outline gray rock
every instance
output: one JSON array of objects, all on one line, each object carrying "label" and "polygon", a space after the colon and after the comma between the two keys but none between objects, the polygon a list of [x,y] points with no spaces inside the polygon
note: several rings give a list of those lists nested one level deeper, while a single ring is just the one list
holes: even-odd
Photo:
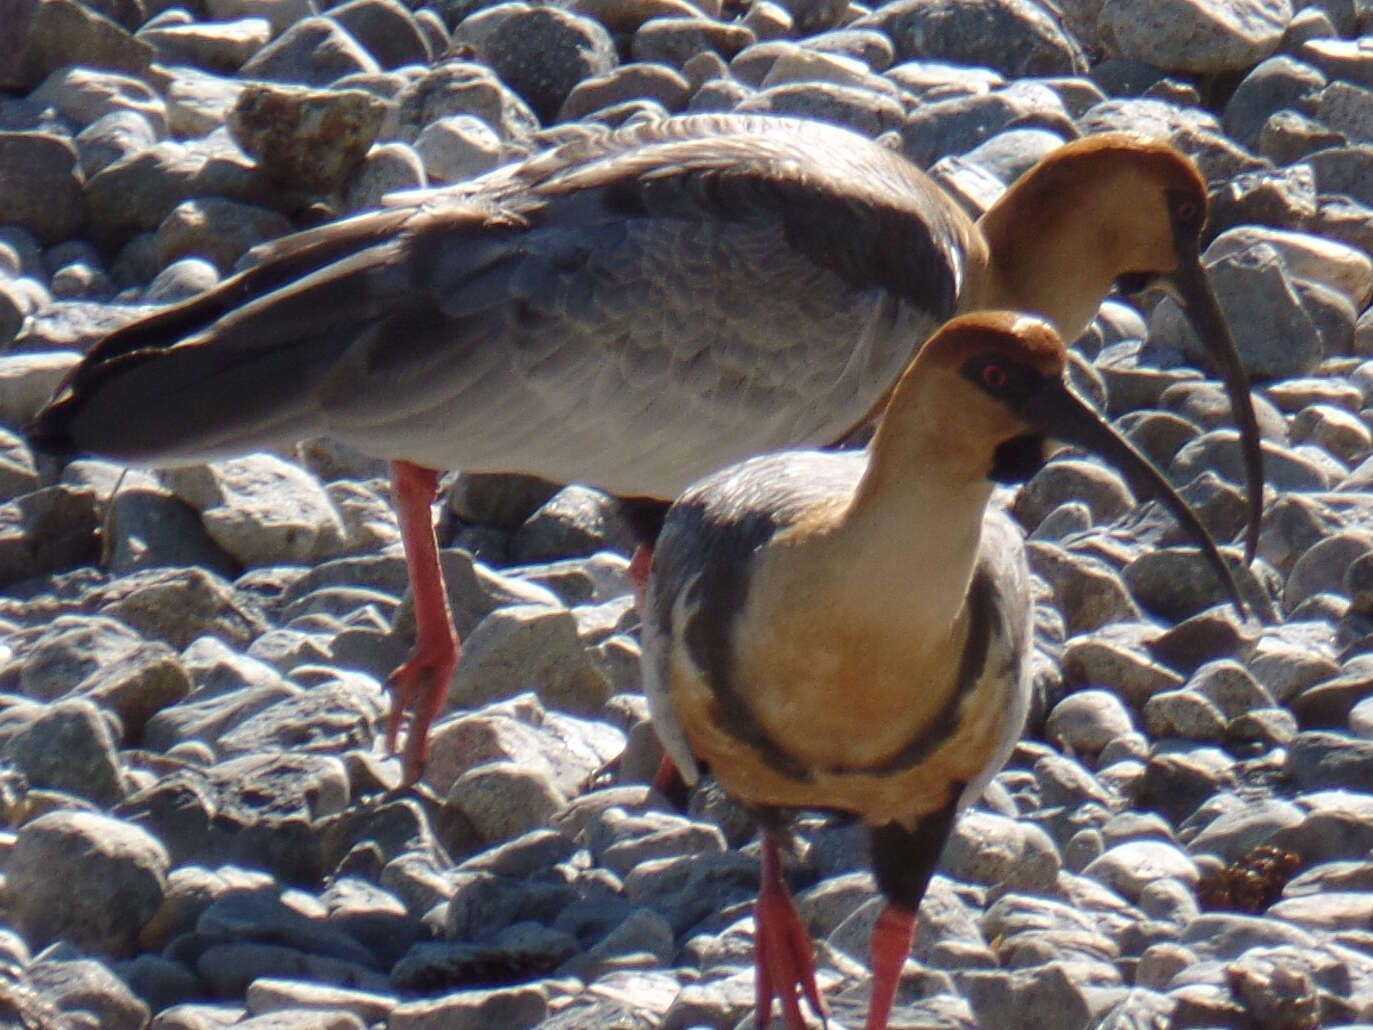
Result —
[{"label": "gray rock", "polygon": [[155,90],[137,77],[77,66],[66,66],[48,76],[31,94],[31,100],[55,108],[77,130],[83,131],[107,116],[120,113],[137,115],[144,120],[156,139],[165,136],[168,127],[165,103]]},{"label": "gray rock", "polygon": [[1316,95],[1326,86],[1326,77],[1316,68],[1285,55],[1278,55],[1260,62],[1249,72],[1235,89],[1224,110],[1224,123],[1226,131],[1239,142],[1255,151],[1260,146],[1260,135],[1272,115],[1285,109],[1305,109],[1312,114]]},{"label": "gray rock", "polygon": [[60,1010],[74,1015],[88,1013],[94,1016],[102,1030],[142,1030],[149,1018],[149,1007],[131,992],[127,985],[96,960],[64,956],[66,949],[59,945],[39,955],[26,969],[27,979],[39,996]]},{"label": "gray rock", "polygon": [[479,119],[470,115],[456,115],[439,119],[424,127],[415,144],[415,149],[422,160],[429,180],[440,183],[455,182],[474,177],[500,164],[502,149],[501,142],[492,129]]},{"label": "gray rock", "polygon": [[85,222],[85,214],[81,174],[78,168],[76,149],[70,141],[47,133],[30,132],[0,133],[0,222],[21,225],[45,243],[54,243],[74,235]]},{"label": "gray rock", "polygon": [[533,685],[542,701],[551,708],[582,714],[596,714],[609,696],[610,686],[603,672],[594,664],[578,639],[575,617],[565,609],[522,604],[496,610],[489,614],[464,641],[464,658],[455,677],[451,697],[469,707],[514,696]]},{"label": "gray rock", "polygon": [[1128,488],[1117,473],[1097,462],[1078,459],[1061,459],[1050,462],[1027,483],[1017,496],[1013,510],[1016,517],[1027,530],[1033,530],[1063,497],[1071,496],[1086,504],[1092,515],[1093,523],[1110,523],[1134,508],[1133,498]]},{"label": "gray rock", "polygon": [[172,132],[179,137],[200,137],[208,135],[223,125],[246,84],[241,80],[218,76],[185,66],[179,66],[165,71],[169,79],[164,88],[168,124]]},{"label": "gray rock", "polygon": [[973,810],[964,814],[957,822],[941,857],[941,869],[953,878],[989,885],[1002,885],[1008,889],[1023,890],[1042,890],[1056,881],[1060,865],[1058,852],[1049,836],[1036,826],[1019,822],[987,812]]},{"label": "gray rock", "polygon": [[298,1009],[319,1013],[335,1011],[350,1012],[367,1025],[385,1021],[398,1002],[394,996],[336,986],[305,983],[284,979],[265,977],[249,983],[244,1001],[249,1011],[260,1015]]},{"label": "gray rock", "polygon": [[1086,60],[1082,50],[1041,7],[1018,0],[979,0],[975,3],[916,0],[897,0],[877,8],[873,13],[851,24],[851,28],[872,28],[889,35],[895,45],[897,60],[935,59],[994,69],[1010,77],[1037,75],[1074,75],[1086,70]]},{"label": "gray rock", "polygon": [[460,991],[440,998],[403,1003],[392,1010],[388,1024],[389,1030],[482,1030],[495,1026],[508,1027],[512,1030],[524,1030],[542,1022],[547,1014],[547,999],[543,990],[535,985],[514,987]]},{"label": "gray rock", "polygon": [[252,601],[236,593],[220,578],[199,569],[158,569],[126,576],[103,587],[93,599],[99,613],[119,619],[149,638],[162,640],[177,649],[183,649],[203,633],[218,636],[227,643],[245,646],[266,629],[261,615]]},{"label": "gray rock", "polygon": [[394,0],[352,0],[330,9],[329,16],[359,41],[384,69],[393,69],[408,65],[429,65],[434,58],[435,52],[415,16],[406,6]]},{"label": "gray rock", "polygon": [[1066,632],[1071,635],[1092,630],[1109,622],[1138,617],[1139,613],[1118,573],[1099,560],[1075,553],[1043,541],[1033,541],[1026,547],[1032,571],[1046,580],[1053,590],[1055,607],[1062,613]]},{"label": "gray rock", "polygon": [[[340,982],[378,993],[386,991],[389,986],[387,978],[364,966],[326,955],[315,954],[291,947],[271,943],[226,941],[211,944],[201,952],[196,962],[196,972],[215,996],[236,997],[243,995],[249,983],[266,976],[285,976],[307,980]],[[311,1015],[318,1022],[318,1013]]]},{"label": "gray rock", "polygon": [[727,60],[756,41],[755,33],[742,25],[729,24],[693,14],[683,17],[670,16],[648,19],[634,32],[630,51],[633,61],[661,63],[680,69],[699,53],[715,52]]},{"label": "gray rock", "polygon": [[0,506],[0,584],[7,584],[88,563],[96,557],[94,532],[98,523],[94,509],[92,491],[52,486],[32,492]]},{"label": "gray rock", "polygon": [[168,869],[168,856],[159,842],[130,823],[88,812],[52,812],[27,823],[20,831],[7,864],[4,890],[8,913],[28,939],[43,944],[59,938],[98,954],[119,957],[134,953],[141,926],[151,918],[161,903]]},{"label": "gray rock", "polygon": [[273,198],[269,182],[259,169],[229,141],[211,139],[184,143],[164,141],[106,166],[88,181],[85,194],[92,230],[99,239],[121,244],[137,232],[154,230],[180,202],[198,196],[220,196],[250,204],[267,203]]},{"label": "gray rock", "polygon": [[868,136],[875,136],[885,131],[899,127],[904,119],[904,110],[897,100],[862,88],[831,83],[794,83],[775,86],[762,90],[740,102],[735,109],[742,113],[768,113],[815,119],[845,126]]},{"label": "gray rock", "polygon": [[1291,611],[1308,598],[1318,593],[1330,591],[1343,593],[1346,573],[1354,563],[1373,550],[1373,539],[1363,532],[1349,531],[1329,536],[1310,547],[1294,564],[1288,576],[1283,596],[1284,607]]},{"label": "gray rock", "polygon": [[[926,167],[947,154],[968,153],[1009,127],[1038,125],[1070,135],[1075,131],[1061,103],[1049,90],[1031,94],[1007,89],[989,93],[978,92],[971,95],[943,97],[936,94],[929,103],[921,105],[911,112],[900,129],[903,153],[916,163]],[[912,66],[902,65],[892,71],[892,76]]]},{"label": "gray rock", "polygon": [[327,18],[309,17],[296,22],[243,65],[241,73],[244,77],[315,86],[325,86],[348,74],[380,72],[380,65],[341,25]]},{"label": "gray rock", "polygon": [[1326,731],[1311,731],[1298,734],[1293,740],[1287,752],[1285,769],[1301,789],[1322,789],[1326,788],[1364,790],[1373,782],[1373,742]]},{"label": "gray rock", "polygon": [[313,191],[325,192],[343,184],[360,164],[380,131],[386,104],[362,90],[322,90],[266,84],[249,85],[239,95],[227,122],[231,133],[244,150],[258,159],[271,177],[282,184]]},{"label": "gray rock", "polygon": [[1167,70],[1206,74],[1242,70],[1270,55],[1277,47],[1293,12],[1289,0],[1247,0],[1220,8],[1184,0],[1170,0],[1161,4],[1141,4],[1128,0],[1106,0],[1100,14],[1100,29],[1118,55],[1151,62]]},{"label": "gray rock", "polygon": [[1314,173],[1316,188],[1322,193],[1343,193],[1365,205],[1373,203],[1373,186],[1369,185],[1369,175],[1373,168],[1373,146],[1357,145],[1344,147],[1335,147],[1312,154],[1308,160]]},{"label": "gray rock", "polygon": [[1094,757],[1112,739],[1130,731],[1133,725],[1129,713],[1113,693],[1105,690],[1092,690],[1088,689],[1070,694],[1056,705],[1049,714],[1045,729],[1046,735],[1067,752]]},{"label": "gray rock", "polygon": [[1279,165],[1293,165],[1312,154],[1330,147],[1340,146],[1347,142],[1343,135],[1330,130],[1314,119],[1291,109],[1283,109],[1272,114],[1261,128],[1255,152]]},{"label": "gray rock", "polygon": [[344,207],[346,212],[352,213],[379,208],[384,196],[392,192],[423,187],[426,183],[423,161],[413,148],[402,143],[392,142],[373,146],[364,158],[359,169],[346,189]]},{"label": "gray rock", "polygon": [[1200,693],[1192,690],[1184,689],[1158,693],[1145,704],[1143,712],[1145,727],[1151,737],[1179,737],[1185,740],[1218,742],[1223,739],[1226,726],[1225,716],[1214,702]]},{"label": "gray rock", "polygon": [[721,854],[683,855],[645,861],[636,866],[624,880],[624,893],[632,903],[649,906],[665,917],[677,935],[710,919],[716,920],[715,930],[721,929],[718,921],[722,912],[730,907],[755,900],[758,887],[758,867],[757,860],[733,851]]},{"label": "gray rock", "polygon": [[337,554],[342,542],[342,524],[320,483],[296,466],[269,455],[259,454],[206,465],[173,470],[165,474],[165,481],[174,494],[200,513],[207,532],[218,545],[246,566],[315,561]]},{"label": "gray rock", "polygon": [[423,75],[410,81],[395,99],[394,124],[389,120],[383,128],[383,137],[413,141],[423,127],[436,119],[450,115],[469,114],[479,118],[495,130],[502,141],[523,143],[539,129],[538,119],[528,105],[487,67],[470,61],[448,60],[434,66]]},{"label": "gray rock", "polygon": [[575,85],[584,78],[606,74],[618,61],[609,33],[598,22],[560,9],[535,7],[521,2],[508,2],[484,9],[463,21],[454,32],[454,43],[467,46],[525,101],[543,122],[552,122]]},{"label": "gray rock", "polygon": [[125,28],[75,0],[18,0],[7,12],[7,31],[0,61],[0,85],[10,89],[25,90],[37,85],[52,71],[70,65],[113,69],[139,75],[147,69],[154,52],[150,45],[133,37]]},{"label": "gray rock", "polygon": [[509,762],[492,762],[469,770],[460,776],[448,793],[447,800],[471,822],[483,841],[493,845],[543,825],[565,804],[565,798],[554,785],[548,774],[534,769],[525,769]]},{"label": "gray rock", "polygon": [[226,22],[193,23],[186,25],[149,26],[139,32],[138,38],[153,45],[158,63],[165,65],[188,65],[214,73],[233,75],[272,39],[272,26],[265,18],[249,17]]},{"label": "gray rock", "polygon": [[1373,139],[1373,91],[1345,82],[1331,82],[1321,93],[1315,114],[1317,118],[1331,129],[1341,133],[1353,142],[1368,142]]},{"label": "gray rock", "polygon": [[120,969],[120,973],[128,987],[152,1012],[159,1012],[199,998],[203,992],[203,988],[194,973],[184,963],[145,952]]},{"label": "gray rock", "polygon": [[176,260],[163,269],[149,284],[142,299],[148,304],[174,304],[208,291],[220,283],[220,276],[214,264],[206,259],[191,257]]},{"label": "gray rock", "polygon": [[1295,443],[1315,443],[1340,460],[1352,465],[1363,461],[1373,449],[1373,435],[1362,419],[1346,410],[1328,404],[1312,404],[1302,409],[1294,418],[1292,424],[1292,436]]},{"label": "gray rock", "polygon": [[978,1026],[1016,1026],[1031,1030],[1083,1030],[1096,1024],[1096,1018],[1104,1015],[1109,1002],[1114,1003],[1121,991],[1104,998],[1096,994],[1091,987],[1074,982],[1067,971],[1055,965],[1012,973],[972,971],[963,978],[962,987],[977,1017]]},{"label": "gray rock", "polygon": [[597,110],[630,100],[644,98],[656,100],[669,111],[676,112],[683,110],[690,95],[691,85],[683,75],[674,68],[659,63],[634,63],[618,66],[602,76],[585,78],[572,89],[558,114],[558,121],[568,121],[586,116]]},{"label": "gray rock", "polygon": [[259,206],[240,203],[222,198],[189,199],[176,207],[156,229],[155,243],[159,261],[168,265],[185,257],[198,257],[211,261],[222,276],[230,274],[244,254],[253,246],[287,234],[292,228],[290,221],[277,212]]}]

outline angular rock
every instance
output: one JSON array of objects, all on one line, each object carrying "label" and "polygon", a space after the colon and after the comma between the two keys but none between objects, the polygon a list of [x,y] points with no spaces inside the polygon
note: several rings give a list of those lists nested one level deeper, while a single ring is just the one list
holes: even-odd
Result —
[{"label": "angular rock", "polygon": [[30,132],[0,132],[0,223],[10,223],[22,226],[44,243],[54,243],[74,236],[85,222],[85,205],[82,190],[82,176],[78,168],[76,149],[70,141],[48,133]]},{"label": "angular rock", "polygon": [[91,813],[65,811],[41,816],[21,828],[7,864],[4,890],[8,912],[28,939],[42,944],[60,938],[97,954],[116,957],[134,954],[141,927],[156,913],[165,889],[168,861],[167,853],[156,839],[127,822]]},{"label": "angular rock", "polygon": [[240,93],[228,120],[229,131],[244,150],[258,159],[276,182],[314,192],[327,192],[343,184],[358,167],[380,131],[386,103],[361,90],[321,90],[264,83],[248,86]]}]

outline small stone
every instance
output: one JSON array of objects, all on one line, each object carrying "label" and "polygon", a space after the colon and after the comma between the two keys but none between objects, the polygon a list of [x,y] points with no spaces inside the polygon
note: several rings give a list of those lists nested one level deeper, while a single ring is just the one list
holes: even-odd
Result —
[{"label": "small stone", "polygon": [[1060,865],[1059,855],[1051,839],[1039,827],[977,810],[964,814],[957,822],[943,853],[942,867],[951,877],[980,884],[997,885],[1016,890],[1041,890],[1055,882]]},{"label": "small stone", "polygon": [[1049,738],[1070,753],[1094,756],[1113,738],[1131,731],[1132,723],[1129,713],[1113,693],[1103,690],[1083,690],[1068,695],[1053,708],[1046,723],[1045,731]]},{"label": "small stone", "polygon": [[605,74],[618,63],[614,45],[607,30],[594,20],[557,8],[536,7],[522,2],[507,2],[483,9],[463,21],[454,32],[454,44],[470,47],[496,74],[527,102],[539,119],[552,123],[575,85],[585,78]]},{"label": "small stone", "polygon": [[447,801],[469,819],[484,841],[495,844],[545,824],[565,803],[565,798],[553,785],[548,776],[535,770],[523,769],[511,763],[496,762],[474,768],[461,775],[449,792]]},{"label": "small stone", "polygon": [[77,152],[71,141],[47,133],[31,132],[0,132],[0,222],[21,225],[45,243],[54,243],[74,236],[85,222],[85,205],[82,193],[82,177],[77,165]]},{"label": "small stone", "polygon": [[356,38],[384,69],[395,69],[407,65],[430,65],[435,53],[415,15],[404,5],[394,0],[350,0],[329,9],[329,16]]},{"label": "small stone", "polygon": [[233,75],[272,39],[272,27],[266,19],[253,17],[237,19],[233,21],[177,25],[148,26],[139,32],[138,38],[153,45],[157,53],[157,61],[165,66],[188,65],[214,73]]},{"label": "small stone", "polygon": [[93,813],[66,811],[46,814],[22,826],[7,864],[4,891],[9,914],[28,939],[44,944],[59,938],[101,955],[120,957],[135,953],[140,928],[151,918],[161,903],[169,864],[167,855],[159,841],[129,823]]},{"label": "small stone", "polygon": [[432,182],[449,183],[471,178],[491,169],[501,162],[502,147],[499,138],[485,123],[471,115],[456,115],[436,120],[425,126],[415,144],[415,149],[424,164],[426,174]]},{"label": "small stone", "polygon": [[200,512],[208,534],[217,544],[246,566],[317,561],[337,553],[343,537],[342,524],[325,491],[314,478],[281,459],[262,454],[205,465],[174,470],[165,474],[167,485],[181,500]]},{"label": "small stone", "polygon": [[25,971],[27,980],[42,998],[65,1012],[91,1014],[97,1019],[100,1030],[143,1030],[149,1018],[148,1006],[131,992],[128,986],[101,963],[91,959],[58,957],[62,945],[38,955]]},{"label": "small stone", "polygon": [[932,3],[921,0],[897,0],[850,24],[849,28],[876,29],[891,37],[898,60],[934,59],[996,70],[1009,77],[1081,74],[1086,70],[1086,61],[1081,49],[1042,8],[1016,0],[978,0],[974,3],[940,0]]},{"label": "small stone", "polygon": [[392,1010],[387,1025],[390,1030],[484,1030],[497,1026],[514,1030],[525,1030],[539,1024],[547,1015],[547,999],[544,991],[533,985],[482,990],[466,990],[435,999],[402,1003]]},{"label": "small stone", "polygon": [[1225,716],[1214,703],[1202,694],[1189,690],[1176,690],[1157,694],[1147,702],[1143,711],[1145,727],[1151,737],[1180,737],[1187,740],[1218,741],[1223,738],[1226,726]]},{"label": "small stone", "polygon": [[492,611],[464,641],[464,655],[453,684],[451,696],[465,706],[474,707],[487,702],[511,697],[533,686],[548,707],[579,714],[596,714],[610,695],[609,682],[584,649],[577,635],[576,619],[565,609],[522,604]]},{"label": "small stone", "polygon": [[290,221],[277,212],[254,205],[248,205],[221,198],[188,199],[176,207],[158,227],[155,240],[159,260],[167,265],[185,257],[199,257],[211,261],[221,275],[231,274],[240,259],[253,246],[287,234],[292,228]]},{"label": "small stone", "polygon": [[296,22],[272,42],[257,52],[240,70],[243,77],[314,86],[325,86],[346,75],[360,73],[375,73],[382,70],[376,60],[338,23],[324,17],[309,17]]},{"label": "small stone", "polygon": [[346,189],[344,208],[346,212],[353,213],[380,207],[386,195],[393,192],[423,187],[427,184],[422,160],[413,148],[403,143],[393,142],[374,145],[364,158],[359,169]]},{"label": "small stone", "polygon": [[75,0],[21,0],[6,10],[6,44],[0,51],[0,86],[22,91],[32,88],[53,71],[66,66],[82,66],[113,69],[139,75],[146,71],[155,53],[150,45],[133,37],[125,28]]},{"label": "small stone", "polygon": [[228,120],[230,132],[244,150],[258,159],[274,181],[311,191],[326,192],[342,184],[360,164],[378,134],[387,105],[370,94],[359,90],[317,90],[264,83],[246,87],[240,94]]}]

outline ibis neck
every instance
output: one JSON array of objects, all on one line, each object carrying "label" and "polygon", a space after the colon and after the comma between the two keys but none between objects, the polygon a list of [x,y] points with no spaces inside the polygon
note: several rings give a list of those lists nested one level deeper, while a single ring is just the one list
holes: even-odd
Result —
[{"label": "ibis neck", "polygon": [[1121,270],[1116,270],[1101,249],[1101,226],[1089,218],[1053,217],[1046,212],[1023,213],[1013,191],[985,214],[978,224],[986,240],[989,257],[981,278],[962,299],[961,310],[1004,309],[1040,315],[1052,323],[1066,342],[1074,340],[1085,331]]},{"label": "ibis neck", "polygon": [[848,553],[864,555],[872,564],[866,582],[876,596],[890,595],[891,602],[914,607],[913,616],[927,620],[932,633],[949,630],[966,597],[979,552],[983,517],[994,486],[986,476],[987,461],[977,461],[971,445],[931,425],[931,419],[905,418],[890,410],[869,447],[867,467],[839,529]]}]

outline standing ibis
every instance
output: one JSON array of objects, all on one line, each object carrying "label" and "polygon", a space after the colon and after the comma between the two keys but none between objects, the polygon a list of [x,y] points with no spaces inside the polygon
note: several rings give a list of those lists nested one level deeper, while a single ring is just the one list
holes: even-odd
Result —
[{"label": "standing ibis", "polygon": [[666,751],[689,784],[707,766],[727,792],[758,810],[763,824],[762,881],[755,917],[757,1027],[768,1026],[773,996],[779,996],[789,1027],[804,1027],[798,992],[821,1013],[807,934],[785,888],[774,834],[780,810],[816,807],[853,813],[870,826],[875,880],[888,902],[872,934],[873,983],[867,1030],[884,1029],[902,966],[912,944],[917,908],[959,809],[976,798],[1009,755],[1024,725],[1030,698],[1033,604],[1022,538],[1004,514],[988,507],[995,483],[1023,481],[1042,464],[1048,440],[1085,446],[1117,466],[1136,491],[1159,498],[1197,539],[1242,613],[1238,590],[1208,533],[1156,469],[1065,385],[1066,350],[1051,325],[1007,311],[959,316],[928,341],[898,381],[866,451],[789,451],[753,458],[712,475],[687,490],[669,510],[654,552],[645,602],[643,672],[653,720]]},{"label": "standing ibis", "polygon": [[569,143],[465,184],[399,198],[393,206],[287,236],[256,250],[253,264],[208,292],[119,329],[93,347],[28,429],[35,448],[59,455],[81,452],[152,467],[194,463],[325,434],[389,461],[416,609],[418,637],[409,659],[392,676],[391,745],[407,713],[406,781],[422,773],[429,725],[444,702],[460,653],[438,564],[431,509],[439,468],[520,472],[595,485],[640,504],[648,543],[670,498],[709,471],[765,450],[837,442],[872,413],[925,337],[958,311],[997,306],[1042,313],[1069,339],[1083,331],[1112,285],[1161,286],[1176,295],[1208,346],[1229,391],[1246,446],[1252,552],[1262,500],[1258,436],[1244,372],[1198,258],[1207,191],[1192,162],[1166,144],[1118,133],[1068,143],[1028,172],[976,225],[932,180],[898,154],[849,131],[813,122],[762,116],[702,115],[645,123]]}]

